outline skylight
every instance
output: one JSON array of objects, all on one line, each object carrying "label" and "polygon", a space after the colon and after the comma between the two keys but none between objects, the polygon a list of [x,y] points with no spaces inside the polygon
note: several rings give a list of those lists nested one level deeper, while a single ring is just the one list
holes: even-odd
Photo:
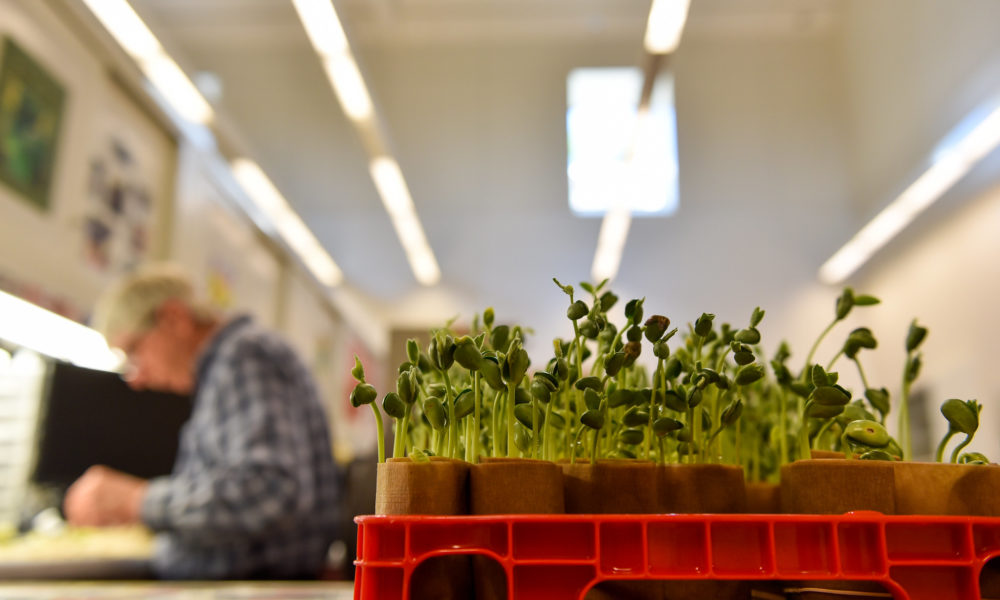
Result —
[{"label": "skylight", "polygon": [[673,81],[669,74],[660,75],[654,86],[649,111],[640,117],[637,111],[643,78],[642,70],[632,67],[582,68],[573,70],[567,78],[567,132],[568,146],[567,169],[570,210],[578,216],[601,217],[618,201],[635,216],[666,216],[676,211],[678,204],[678,176]]}]

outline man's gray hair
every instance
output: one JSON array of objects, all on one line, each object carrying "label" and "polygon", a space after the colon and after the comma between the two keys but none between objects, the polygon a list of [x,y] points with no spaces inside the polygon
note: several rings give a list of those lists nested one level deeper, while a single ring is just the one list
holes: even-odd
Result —
[{"label": "man's gray hair", "polygon": [[92,326],[110,342],[115,336],[140,332],[154,325],[157,311],[167,300],[178,300],[191,310],[196,320],[200,322],[209,322],[219,315],[207,304],[196,299],[192,280],[184,269],[173,263],[161,262],[148,264],[121,278],[105,291],[97,302],[92,319]]}]

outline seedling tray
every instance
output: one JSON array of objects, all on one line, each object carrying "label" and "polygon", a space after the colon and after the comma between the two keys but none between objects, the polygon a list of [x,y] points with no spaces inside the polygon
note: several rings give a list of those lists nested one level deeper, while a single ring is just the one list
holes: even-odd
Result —
[{"label": "seedling tray", "polygon": [[459,554],[479,554],[493,558],[506,572],[508,600],[580,600],[591,586],[606,580],[676,579],[695,580],[850,580],[878,582],[898,600],[979,600],[982,565],[1000,553],[1000,517],[889,516],[870,512],[855,512],[842,515],[715,514],[623,515],[358,516],[358,554],[354,593],[355,600],[402,600],[409,597],[409,582],[416,566],[429,557]]}]

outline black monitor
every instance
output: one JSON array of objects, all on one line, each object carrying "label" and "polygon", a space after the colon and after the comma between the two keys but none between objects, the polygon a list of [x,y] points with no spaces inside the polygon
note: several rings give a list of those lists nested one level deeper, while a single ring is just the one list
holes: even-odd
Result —
[{"label": "black monitor", "polygon": [[36,463],[31,479],[33,483],[63,491],[91,465],[102,464],[144,478],[170,474],[177,453],[180,429],[190,416],[192,406],[190,398],[168,393],[131,390],[117,374],[78,367],[67,363],[57,362],[52,369],[41,411]]}]

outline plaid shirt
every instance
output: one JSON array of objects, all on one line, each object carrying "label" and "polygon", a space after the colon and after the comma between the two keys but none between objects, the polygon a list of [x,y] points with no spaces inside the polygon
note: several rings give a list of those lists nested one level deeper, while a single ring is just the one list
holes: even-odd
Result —
[{"label": "plaid shirt", "polygon": [[141,519],[157,533],[153,566],[159,576],[171,579],[258,578],[295,578],[315,576],[323,567],[329,546],[337,534],[340,488],[324,411],[309,373],[283,340],[253,325],[245,315],[228,323],[213,338],[198,363],[193,413],[181,433],[178,456],[171,475],[152,480],[142,506]]}]

